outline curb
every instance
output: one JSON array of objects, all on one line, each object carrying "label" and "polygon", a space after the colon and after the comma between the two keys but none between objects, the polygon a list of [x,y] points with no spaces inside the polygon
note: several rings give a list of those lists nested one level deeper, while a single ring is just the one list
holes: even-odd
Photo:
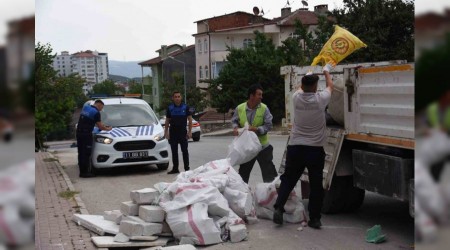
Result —
[{"label": "curb", "polygon": [[[58,169],[63,176],[64,179],[70,191],[75,192],[77,192],[76,191],[70,179],[67,174],[62,167],[59,161],[59,160],[55,162],[55,163]],[[79,207],[81,215],[82,214],[89,214],[88,210],[87,210],[86,206],[82,200],[79,194],[75,194],[74,197],[75,202],[76,202]],[[47,151],[52,157],[58,159],[52,153]]]}]

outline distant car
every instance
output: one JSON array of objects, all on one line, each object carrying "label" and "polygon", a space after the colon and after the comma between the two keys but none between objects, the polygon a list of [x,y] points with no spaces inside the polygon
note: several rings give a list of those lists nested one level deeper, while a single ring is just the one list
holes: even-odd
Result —
[{"label": "distant car", "polygon": [[[200,140],[201,130],[200,123],[198,122],[194,119],[192,119],[192,137],[193,141],[198,141]],[[165,126],[165,122],[166,118],[164,115],[164,117],[160,119],[160,122],[163,127]],[[187,124],[187,128],[188,130],[188,126]]]},{"label": "distant car", "polygon": [[[94,135],[94,140],[92,152],[92,166],[95,168],[108,168],[129,165],[156,164],[159,170],[163,170],[167,169],[169,164],[169,156],[168,152],[169,146],[168,142],[164,137],[164,130],[153,110],[148,103],[141,99],[131,98],[101,98],[105,105],[101,114],[102,123],[113,127],[112,131],[100,131],[96,126],[93,131]],[[89,100],[87,104],[92,104],[95,102]]]}]

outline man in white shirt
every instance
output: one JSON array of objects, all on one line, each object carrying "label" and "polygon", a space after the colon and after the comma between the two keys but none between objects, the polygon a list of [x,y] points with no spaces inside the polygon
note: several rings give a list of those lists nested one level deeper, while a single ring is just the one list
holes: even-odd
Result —
[{"label": "man in white shirt", "polygon": [[310,196],[308,208],[310,219],[308,225],[313,228],[320,229],[321,225],[320,219],[324,193],[322,185],[322,180],[325,157],[325,152],[323,147],[326,141],[326,128],[325,109],[330,101],[333,84],[329,71],[331,70],[332,66],[328,64],[322,69],[326,79],[326,89],[320,92],[317,91],[319,77],[311,73],[305,75],[302,79],[301,87],[294,93],[292,98],[294,106],[294,122],[287,149],[286,162],[286,168],[284,174],[280,176],[281,182],[277,200],[274,206],[275,210],[273,221],[277,224],[282,224],[283,220],[284,206],[290,194],[304,171],[305,167],[308,168],[310,187]]}]

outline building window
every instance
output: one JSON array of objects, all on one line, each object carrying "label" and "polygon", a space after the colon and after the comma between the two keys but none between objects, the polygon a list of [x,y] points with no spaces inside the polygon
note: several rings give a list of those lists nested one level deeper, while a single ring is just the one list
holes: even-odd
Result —
[{"label": "building window", "polygon": [[205,79],[208,79],[209,77],[209,71],[208,66],[205,66]]},{"label": "building window", "polygon": [[199,69],[199,79],[203,79],[203,75],[202,66],[200,66]]},{"label": "building window", "polygon": [[252,40],[253,39],[244,39],[243,43],[243,47],[246,48],[251,47],[253,43]]},{"label": "building window", "polygon": [[202,44],[200,39],[198,39],[198,52],[199,54],[202,53]]},{"label": "building window", "polygon": [[290,38],[299,39],[300,37],[300,35],[299,34],[291,33],[289,35]]},{"label": "building window", "polygon": [[205,53],[208,52],[208,44],[207,39],[204,39],[204,51]]}]

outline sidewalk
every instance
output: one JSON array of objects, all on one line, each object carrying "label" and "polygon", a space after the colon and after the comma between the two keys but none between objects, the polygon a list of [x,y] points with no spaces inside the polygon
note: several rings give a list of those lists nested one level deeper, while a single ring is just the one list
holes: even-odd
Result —
[{"label": "sidewalk", "polygon": [[84,207],[80,199],[77,205],[74,198],[66,199],[58,196],[59,193],[73,189],[72,185],[65,174],[62,170],[57,161],[44,161],[53,157],[47,152],[39,152],[35,154],[36,161],[35,192],[36,201],[35,222],[35,249],[54,249],[74,250],[83,249],[97,249],[91,241],[91,232],[75,224],[71,219],[74,213],[87,212]]}]

